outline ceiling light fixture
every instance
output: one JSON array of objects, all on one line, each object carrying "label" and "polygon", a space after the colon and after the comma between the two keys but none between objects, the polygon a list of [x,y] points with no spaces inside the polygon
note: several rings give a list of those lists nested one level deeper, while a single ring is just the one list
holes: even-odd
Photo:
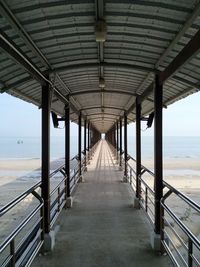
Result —
[{"label": "ceiling light fixture", "polygon": [[106,37],[107,31],[106,22],[103,20],[98,20],[96,24],[95,32],[96,34],[96,42],[104,42],[106,41]]},{"label": "ceiling light fixture", "polygon": [[105,82],[104,78],[101,78],[100,76],[99,81],[99,87],[102,89],[106,88],[105,87]]}]

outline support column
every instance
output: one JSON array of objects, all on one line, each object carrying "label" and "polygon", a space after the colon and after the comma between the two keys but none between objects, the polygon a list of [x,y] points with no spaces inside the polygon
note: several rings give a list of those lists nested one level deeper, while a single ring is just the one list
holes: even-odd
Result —
[{"label": "support column", "polygon": [[128,159],[127,154],[127,116],[128,115],[124,114],[124,159],[125,163],[124,170],[124,182],[127,182],[127,157]]},{"label": "support column", "polygon": [[82,182],[82,171],[81,167],[82,163],[81,157],[82,155],[81,150],[82,150],[81,135],[81,129],[82,115],[80,111],[79,118],[78,133],[78,151],[79,167],[79,175],[80,177],[79,181]]},{"label": "support column", "polygon": [[90,149],[90,123],[88,121],[88,143],[87,141],[88,147],[88,153]]},{"label": "support column", "polygon": [[119,164],[121,171],[122,169],[122,121],[120,118],[120,164]]},{"label": "support column", "polygon": [[86,156],[87,153],[86,148],[86,134],[87,126],[87,122],[88,121],[84,120],[84,152],[85,160],[84,165],[85,163],[85,169],[86,167],[86,161],[87,163]]},{"label": "support column", "polygon": [[50,89],[49,84],[45,84],[47,85],[42,86],[42,173],[41,175],[42,177],[41,194],[44,201],[44,250],[46,251],[50,251],[53,249],[55,242],[55,238],[54,234],[50,231],[50,180]]},{"label": "support column", "polygon": [[67,180],[65,184],[66,196],[66,208],[71,208],[72,206],[72,199],[70,189],[70,108],[69,104],[65,106],[65,168],[66,176]]},{"label": "support column", "polygon": [[134,201],[134,206],[135,208],[139,208],[140,207],[139,203],[141,190],[141,183],[139,179],[139,177],[141,173],[141,105],[138,100],[138,97],[136,100],[136,197]]},{"label": "support column", "polygon": [[119,149],[119,136],[118,125],[118,121],[116,124],[116,136],[117,134],[116,138],[117,136],[116,141],[116,147],[117,157],[117,161],[118,163],[119,155],[118,153]]},{"label": "support column", "polygon": [[88,143],[87,141],[88,147],[88,163],[89,165],[90,155],[90,124],[88,121]]},{"label": "support column", "polygon": [[154,184],[155,194],[155,215],[154,236],[153,240],[154,242],[152,244],[154,249],[159,250],[160,250],[160,246],[161,226],[161,212],[160,214],[161,208],[160,201],[163,195],[163,162],[162,141],[162,117],[163,87],[159,80],[159,75],[157,74],[155,79],[154,100],[154,112],[155,116],[154,127],[154,162],[155,180]]}]

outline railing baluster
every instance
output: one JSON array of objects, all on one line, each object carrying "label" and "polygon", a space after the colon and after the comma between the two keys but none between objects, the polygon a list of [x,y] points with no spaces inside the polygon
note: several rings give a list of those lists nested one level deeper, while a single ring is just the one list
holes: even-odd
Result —
[{"label": "railing baluster", "polygon": [[[176,266],[179,266],[179,259],[181,263],[183,259],[184,259],[186,266],[191,267],[196,266],[200,266],[198,261],[193,253],[198,254],[200,250],[200,243],[196,236],[191,232],[187,225],[186,225],[176,216],[174,212],[172,212],[168,206],[164,203],[167,198],[172,194],[176,195],[182,201],[187,204],[196,212],[200,213],[200,206],[192,200],[176,189],[164,181],[164,187],[168,189],[168,192],[166,193],[161,201],[161,214],[160,218],[161,228],[161,241],[162,239],[161,253],[164,253],[164,250],[169,254],[171,258],[175,259],[174,261]],[[182,254],[176,256],[173,255],[173,249],[171,250],[168,240],[165,240],[165,212],[171,218],[173,219],[175,224],[179,227],[188,238],[188,246],[187,251],[188,255],[186,260],[183,256]],[[142,165],[142,170],[139,179],[142,186],[142,192],[140,200],[141,207],[143,208],[151,222],[154,224],[154,221],[152,217],[153,213],[151,205],[155,206],[154,189],[146,181],[142,176],[145,173],[149,175],[154,179],[154,173],[152,172]],[[129,162],[128,164],[128,172],[130,176],[130,183],[132,187],[134,169]],[[131,159],[135,162],[135,160],[131,156],[127,156]],[[174,243],[170,244],[175,247]],[[124,160],[122,157],[122,164]],[[194,245],[196,249],[194,251]]]},{"label": "railing baluster", "polygon": [[58,187],[58,213],[60,210],[60,187]]},{"label": "railing baluster", "polygon": [[189,237],[188,239],[188,267],[192,267],[193,265],[193,260],[192,256],[193,252],[193,243],[191,239]]},{"label": "railing baluster", "polygon": [[148,214],[148,189],[149,188],[145,187],[145,210]]},{"label": "railing baluster", "polygon": [[11,261],[11,267],[15,267],[15,239],[13,239],[10,243],[10,252],[12,256]]},{"label": "railing baluster", "polygon": [[132,168],[130,168],[130,185],[132,185]]}]

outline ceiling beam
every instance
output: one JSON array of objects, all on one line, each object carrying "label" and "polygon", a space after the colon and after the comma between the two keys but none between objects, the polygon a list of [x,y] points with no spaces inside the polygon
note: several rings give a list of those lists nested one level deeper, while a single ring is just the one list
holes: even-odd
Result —
[{"label": "ceiling beam", "polygon": [[[178,33],[177,34],[173,39],[169,46],[167,48],[163,53],[158,60],[155,65],[155,73],[156,71],[165,59],[173,49],[175,46],[190,27],[191,27],[195,20],[200,14],[200,3],[198,3],[194,10]],[[150,78],[152,74],[152,72],[150,72],[145,79],[140,85],[136,91],[137,94],[145,85]],[[150,88],[154,87],[153,86],[153,83],[151,83],[144,92],[143,95],[143,97],[140,97],[140,101],[149,95],[150,92],[151,94]],[[135,104],[132,105],[132,111],[135,107]],[[176,79],[176,77],[172,77],[175,79]],[[184,80],[183,82],[185,83]],[[195,85],[194,86],[195,88]]]},{"label": "ceiling beam", "polygon": [[120,68],[130,70],[135,70],[148,72],[157,73],[157,72],[155,69],[139,65],[135,64],[123,63],[118,62],[114,63],[105,62],[105,61],[101,63],[87,63],[73,64],[60,67],[57,67],[57,68],[53,70],[49,70],[50,75],[53,72],[59,73],[67,71],[71,71],[74,69],[76,70],[82,68],[80,69],[91,68],[98,68],[102,66],[102,67],[111,68]]},{"label": "ceiling beam", "polygon": [[174,59],[167,67],[165,70],[160,73],[160,83],[163,83],[173,75],[185,64],[193,57],[199,52],[200,48],[200,30],[198,30],[196,34],[194,36],[186,45]]},{"label": "ceiling beam", "polygon": [[115,117],[107,115],[106,117],[102,112],[101,114],[100,114],[97,116],[92,116],[91,118],[91,115],[88,119],[91,121],[98,119],[104,120],[105,119],[110,119],[114,121],[117,120],[117,116],[118,118],[117,114]]},{"label": "ceiling beam", "polygon": [[162,63],[169,54],[173,49],[175,46],[186,32],[192,25],[196,19],[200,14],[200,3],[198,3],[194,10],[178,33],[177,34],[168,47],[161,56],[155,65],[156,70]]},{"label": "ceiling beam", "polygon": [[[1,49],[8,54],[8,56],[12,58],[15,62],[25,69],[30,75],[42,85],[46,83],[48,83],[53,89],[54,95],[61,101],[66,104],[69,102],[66,96],[61,93],[54,85],[51,80],[50,80],[33,64],[13,42],[9,39],[7,35],[0,30],[0,49]],[[71,103],[70,105],[74,110],[74,111],[78,112],[76,108]]]},{"label": "ceiling beam", "polygon": [[[84,108],[81,109],[81,111],[89,110],[96,109],[101,109],[101,107],[102,109],[101,105],[97,106],[91,106]],[[106,109],[110,109],[122,111],[126,111],[122,108],[121,108],[114,106],[104,106],[103,108]]]},{"label": "ceiling beam", "polygon": [[[33,53],[33,54],[37,56],[37,57],[46,68],[48,70],[52,70],[52,68],[50,64],[39,48],[36,45],[33,41],[29,34],[26,31],[18,20],[6,4],[5,1],[1,0],[0,5],[0,14],[7,19],[7,20],[12,27],[22,39],[27,46]],[[66,86],[65,84],[59,76],[57,73],[57,78],[62,87],[62,88],[66,90]],[[71,105],[72,108],[76,111],[77,111],[77,108],[73,105]],[[19,50],[16,45],[17,50]]]},{"label": "ceiling beam", "polygon": [[[95,11],[96,15],[95,13],[96,20],[96,24],[99,20],[104,20],[104,0],[95,0],[95,7],[96,13]],[[103,63],[104,61],[104,44],[103,42],[99,42],[98,44],[97,42],[98,50],[98,57],[99,63]],[[103,78],[104,76],[104,69],[103,65],[100,65],[99,68],[99,77]]]},{"label": "ceiling beam", "polygon": [[32,51],[40,60],[47,69],[51,68],[50,65],[45,57],[40,50],[35,44],[17,19],[8,7],[5,2],[6,1],[1,0],[0,3],[0,12],[2,16],[6,18],[9,23],[16,32],[24,41],[24,42]]},{"label": "ceiling beam", "polygon": [[[128,91],[112,90],[106,89],[103,91],[106,95],[106,93],[112,93],[126,95],[137,96],[132,92]],[[83,95],[85,94],[98,93],[100,94],[102,92],[99,90],[87,90],[83,91],[73,92],[69,95],[74,96]]]},{"label": "ceiling beam", "polygon": [[21,66],[35,79],[41,84],[43,84],[47,82],[49,83],[49,81],[45,76],[27,57],[8,37],[4,32],[0,30],[0,48],[8,54],[8,56],[12,58],[15,62]]},{"label": "ceiling beam", "polygon": [[[109,113],[105,112],[102,114],[112,116],[119,116],[119,114],[113,113]],[[90,113],[92,114],[88,114],[87,118],[89,118],[91,116],[100,116],[99,113]]]}]

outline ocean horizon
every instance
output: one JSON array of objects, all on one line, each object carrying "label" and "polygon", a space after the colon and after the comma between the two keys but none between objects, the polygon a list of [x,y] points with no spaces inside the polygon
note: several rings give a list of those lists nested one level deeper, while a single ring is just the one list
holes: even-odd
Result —
[{"label": "ocean horizon", "polygon": [[[41,137],[0,137],[0,160],[7,159],[34,159],[41,158]],[[163,136],[163,156],[165,159],[176,158],[200,158],[200,137],[196,136]],[[50,155],[51,160],[64,157],[64,137],[60,136],[52,137],[51,136]],[[154,154],[154,136],[143,136],[142,139],[142,159],[149,159],[153,158]],[[78,154],[78,136],[70,136],[70,152],[71,158]],[[135,136],[128,136],[128,153],[133,157],[135,157]],[[82,141],[82,151],[83,149],[83,139]]]}]

